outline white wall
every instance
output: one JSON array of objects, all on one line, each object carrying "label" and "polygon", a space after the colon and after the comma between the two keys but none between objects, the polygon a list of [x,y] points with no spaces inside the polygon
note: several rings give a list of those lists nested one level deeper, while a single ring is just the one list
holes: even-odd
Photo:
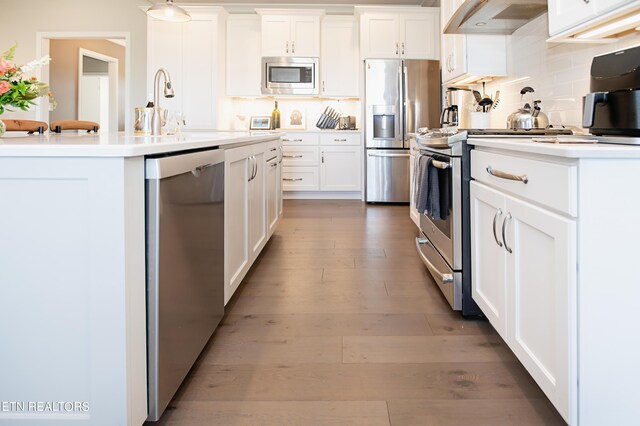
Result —
[{"label": "white wall", "polygon": [[[497,79],[486,86],[487,94],[501,90],[499,106],[491,114],[491,125],[495,128],[505,128],[508,115],[522,106],[520,91],[523,86],[531,86],[535,91],[535,99],[542,99],[541,109],[548,115],[551,124],[566,124],[581,127],[582,117],[582,98],[589,90],[590,65],[593,57],[601,54],[619,50],[640,44],[640,35],[636,34],[621,38],[618,42],[604,45],[566,44],[550,44],[545,42],[548,36],[547,14],[545,14],[518,30],[509,38],[507,46],[508,52],[508,78]],[[511,80],[528,77],[528,79],[511,83]],[[481,84],[473,87],[481,91]],[[526,97],[527,103],[532,98]]]},{"label": "white wall", "polygon": [[36,32],[72,31],[93,32],[129,32],[131,43],[131,80],[130,91],[132,107],[146,104],[145,86],[146,82],[146,14],[137,7],[149,5],[145,0],[55,0],[0,0],[0,7],[2,11],[2,23],[0,27],[0,50],[5,51],[16,41],[19,45],[15,60],[20,64],[33,60],[36,55]]}]

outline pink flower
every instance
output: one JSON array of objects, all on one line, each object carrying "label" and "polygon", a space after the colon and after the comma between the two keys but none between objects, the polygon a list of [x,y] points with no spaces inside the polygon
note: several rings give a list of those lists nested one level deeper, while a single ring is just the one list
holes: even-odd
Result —
[{"label": "pink flower", "polygon": [[0,95],[2,95],[10,90],[10,86],[9,82],[5,81],[0,81]]},{"label": "pink flower", "polygon": [[4,59],[5,58],[0,58],[0,75],[5,74],[5,73],[15,67],[14,66],[11,62],[10,62]]}]

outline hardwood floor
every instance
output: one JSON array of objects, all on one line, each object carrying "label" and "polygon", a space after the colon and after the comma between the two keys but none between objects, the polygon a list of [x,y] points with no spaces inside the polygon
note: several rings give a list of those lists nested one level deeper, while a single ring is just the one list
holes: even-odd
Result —
[{"label": "hardwood floor", "polygon": [[562,419],[490,325],[485,320],[467,320],[451,310],[417,256],[413,243],[416,231],[405,206],[371,206],[355,201],[285,201],[284,218],[272,239],[229,304],[225,318],[158,424],[164,425],[563,425]]}]

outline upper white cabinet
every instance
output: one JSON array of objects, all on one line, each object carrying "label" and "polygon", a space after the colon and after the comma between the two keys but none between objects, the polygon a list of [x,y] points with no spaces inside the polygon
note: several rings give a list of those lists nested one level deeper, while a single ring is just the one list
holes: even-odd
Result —
[{"label": "upper white cabinet", "polygon": [[604,28],[600,31],[589,34],[593,30],[597,30],[611,23],[624,18],[631,13],[637,12],[640,8],[640,2],[633,0],[548,0],[548,17],[550,41],[560,42],[565,41],[577,41],[590,42],[612,36],[618,33],[623,33],[637,26],[637,20],[631,20],[628,24],[609,29]]},{"label": "upper white cabinet", "polygon": [[229,16],[227,20],[226,33],[226,96],[261,96],[261,19],[258,15],[239,14]]},{"label": "upper white cabinet", "polygon": [[[443,83],[469,83],[474,81],[463,81],[466,80],[475,80],[489,76],[494,77],[507,75],[506,36],[500,35],[457,35],[442,34],[441,38],[442,44],[441,57],[442,79]],[[441,10],[441,21],[446,23],[453,12],[455,4],[443,0]]]},{"label": "upper white cabinet", "polygon": [[360,33],[361,58],[371,58],[439,59],[440,29],[438,14],[438,8],[394,8],[384,12],[381,8],[363,8],[359,10],[361,18],[360,24],[361,28]]},{"label": "upper white cabinet", "polygon": [[257,9],[256,12],[261,15],[262,25],[262,56],[268,57],[275,56],[320,57],[320,19],[322,15],[322,11],[304,10],[281,10]]},{"label": "upper white cabinet", "polygon": [[220,109],[218,103],[225,90],[221,84],[224,80],[224,62],[218,59],[224,55],[225,24],[226,14],[222,8],[212,7],[199,7],[193,10],[187,7],[193,19],[186,23],[173,23],[147,18],[147,94],[152,100],[154,76],[158,68],[166,68],[170,73],[176,94],[174,98],[161,98],[161,106],[170,110],[185,113],[186,128],[217,128]]},{"label": "upper white cabinet", "polygon": [[357,20],[351,16],[327,16],[322,19],[321,29],[321,83],[320,88],[322,96],[349,97],[359,97],[359,91],[359,36]]}]

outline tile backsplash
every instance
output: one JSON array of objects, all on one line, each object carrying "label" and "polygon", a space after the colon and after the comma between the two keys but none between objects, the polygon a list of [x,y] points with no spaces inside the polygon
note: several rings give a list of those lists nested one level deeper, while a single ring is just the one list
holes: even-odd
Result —
[{"label": "tile backsplash", "polygon": [[304,130],[318,130],[315,125],[320,116],[326,107],[331,107],[343,115],[350,115],[356,117],[356,123],[358,128],[362,127],[360,116],[360,101],[356,100],[302,99],[289,98],[273,99],[256,99],[230,98],[229,106],[232,110],[228,127],[231,130],[248,130],[251,116],[270,116],[274,108],[274,101],[278,100],[278,108],[281,113],[281,124],[283,129],[287,127],[287,118],[294,111],[300,111],[304,118]]},{"label": "tile backsplash", "polygon": [[[531,94],[525,95],[525,99],[521,100],[520,89],[528,85],[535,90],[534,98],[542,100],[541,107],[549,118],[550,124],[561,124],[581,127],[582,117],[582,97],[589,92],[589,79],[592,57],[634,46],[640,45],[640,34],[628,35],[611,44],[563,44],[547,43],[548,34],[547,15],[545,14],[519,29],[508,40],[507,45],[508,67],[508,77],[496,79],[486,84],[486,92],[490,95],[500,89],[500,103],[491,113],[491,127],[496,128],[505,128],[508,115],[527,102],[531,103]],[[482,91],[482,85],[475,85],[474,89]]]}]

